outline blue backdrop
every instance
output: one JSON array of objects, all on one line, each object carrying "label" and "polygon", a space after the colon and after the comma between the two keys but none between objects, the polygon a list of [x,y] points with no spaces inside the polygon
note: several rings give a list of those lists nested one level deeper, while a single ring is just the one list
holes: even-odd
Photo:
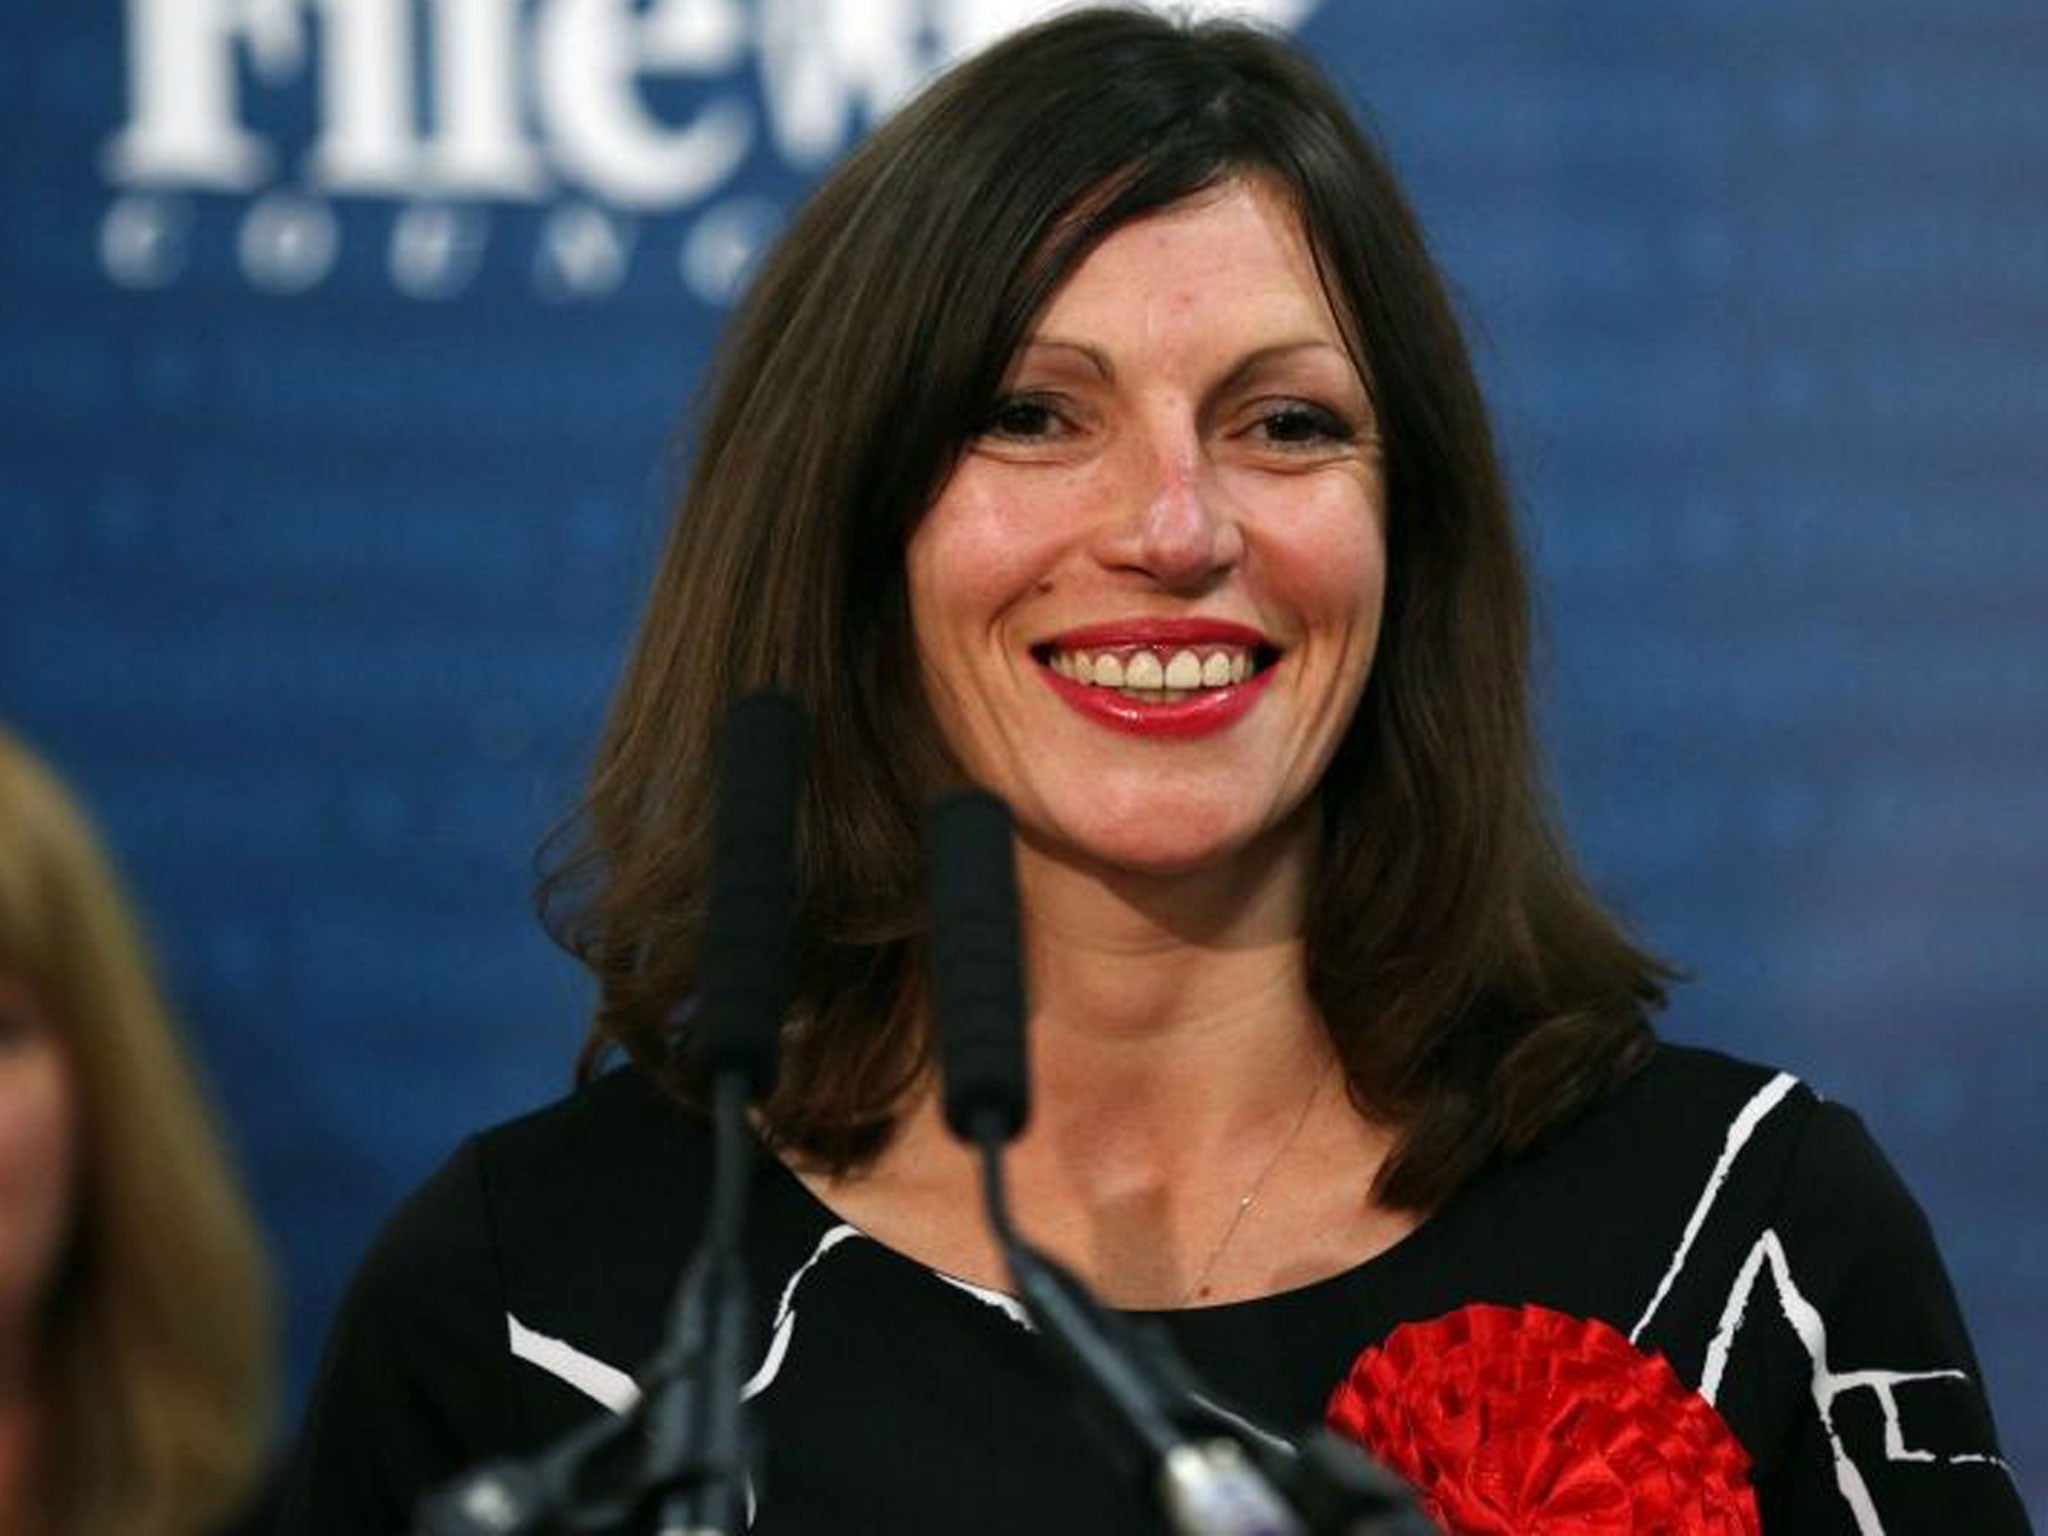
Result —
[{"label": "blue backdrop", "polygon": [[[287,1287],[294,1401],[339,1288],[377,1218],[470,1127],[550,1097],[566,1083],[586,993],[528,913],[532,850],[571,795],[646,580],[678,421],[733,283],[806,183],[932,63],[1043,7],[1028,0],[133,0],[1,9],[0,713],[45,747],[98,809],[150,911],[173,987],[272,1235]],[[1428,6],[1268,0],[1375,118],[1425,217],[1469,319],[1531,540],[1545,624],[1543,721],[1567,818],[1602,891],[1698,978],[1681,992],[1668,1032],[1779,1062],[1862,1109],[1933,1213],[2030,1502],[2048,1508],[2048,1322],[2048,1037],[2038,1028],[2048,956],[2048,10],[2024,0]]]}]

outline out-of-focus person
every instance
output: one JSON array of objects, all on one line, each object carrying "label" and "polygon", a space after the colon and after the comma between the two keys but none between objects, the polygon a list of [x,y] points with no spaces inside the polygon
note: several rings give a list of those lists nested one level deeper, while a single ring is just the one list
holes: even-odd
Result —
[{"label": "out-of-focus person", "polygon": [[0,727],[0,1536],[200,1536],[229,1529],[246,1516],[266,1458],[272,1372],[267,1273],[255,1228],[180,1046],[120,883],[85,814],[50,769],[17,738]]}]

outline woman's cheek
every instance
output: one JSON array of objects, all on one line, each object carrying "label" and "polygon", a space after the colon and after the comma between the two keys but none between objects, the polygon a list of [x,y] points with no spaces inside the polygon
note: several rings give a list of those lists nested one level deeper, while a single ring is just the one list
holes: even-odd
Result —
[{"label": "woman's cheek", "polygon": [[56,1273],[69,1226],[72,1207],[74,1142],[70,1076],[67,1063],[53,1040],[46,1038],[18,1042],[0,1052],[0,1322],[18,1320],[39,1303]]}]

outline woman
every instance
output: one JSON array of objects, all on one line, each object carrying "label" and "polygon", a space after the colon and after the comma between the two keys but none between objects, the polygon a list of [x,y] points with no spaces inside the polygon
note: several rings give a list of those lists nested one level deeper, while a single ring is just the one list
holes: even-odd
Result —
[{"label": "woman", "polygon": [[84,817],[52,775],[12,736],[0,730],[0,1531],[36,1536],[193,1536],[221,1529],[248,1501],[266,1450],[269,1370],[265,1275],[254,1231],[180,1053],[117,883]]},{"label": "woman", "polygon": [[[749,1392],[764,1445],[756,1530],[1127,1532],[1161,1527],[1100,1459],[1015,1313],[980,1218],[970,1158],[941,1129],[920,971],[917,808],[962,778],[994,789],[1016,812],[1037,1116],[1009,1161],[1019,1222],[1116,1306],[1160,1314],[1200,1374],[1257,1422],[1296,1431],[1324,1415],[1397,1462],[1454,1526],[1475,1486],[1639,1508],[1640,1529],[1833,1528],[2024,1528],[1926,1230],[1850,1117],[1766,1071],[1652,1042],[1665,973],[1598,909],[1545,820],[1525,715],[1523,582],[1486,423],[1459,335],[1402,195],[1321,78],[1286,47],[1245,30],[1089,11],[1023,33],[946,77],[851,156],[801,212],[736,316],[699,452],[589,792],[586,842],[552,888],[565,935],[602,987],[582,1091],[566,1104],[472,1142],[386,1231],[337,1330],[302,1452],[291,1530],[394,1529],[417,1494],[477,1458],[538,1445],[600,1404],[624,1407],[702,1213],[706,1137],[683,1109],[690,1043],[670,1025],[699,978],[713,734],[736,693],[774,679],[811,706],[818,740],[800,838],[800,959],[749,1252],[760,1338]],[[1444,1450],[1472,1437],[1423,1411],[1550,1370],[1572,1383],[1574,1435],[1502,1407],[1483,1456],[1527,1454],[1551,1469],[1465,1467]],[[1936,1371],[1907,1413],[1943,1436],[1934,1463],[1887,1461],[1881,1436],[1848,1430],[1847,1371]],[[1788,1316],[1723,1327],[1775,1281]],[[1807,1208],[1840,1186],[1856,1192],[1846,1229]],[[1792,1291],[1835,1307],[1807,1330]],[[631,1068],[594,1071],[615,1044]]]}]

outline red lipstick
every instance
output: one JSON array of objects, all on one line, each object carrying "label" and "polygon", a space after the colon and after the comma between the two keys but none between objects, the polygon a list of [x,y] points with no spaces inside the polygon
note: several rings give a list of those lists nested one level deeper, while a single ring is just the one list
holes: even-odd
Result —
[{"label": "red lipstick", "polygon": [[1113,621],[1083,626],[1054,635],[1038,643],[1035,649],[1092,650],[1128,646],[1160,647],[1165,646],[1191,647],[1202,644],[1243,646],[1271,651],[1275,644],[1260,631],[1231,621],[1189,617]]},{"label": "red lipstick", "polygon": [[1222,731],[1249,711],[1271,682],[1272,668],[1266,664],[1238,683],[1192,690],[1174,702],[1147,702],[1114,688],[1094,686],[1061,676],[1044,662],[1055,651],[1097,652],[1140,648],[1157,652],[1213,646],[1248,648],[1270,660],[1275,648],[1264,634],[1239,624],[1196,617],[1107,622],[1065,631],[1033,648],[1041,661],[1041,676],[1064,703],[1095,723],[1129,734],[1164,739],[1187,739]]}]

